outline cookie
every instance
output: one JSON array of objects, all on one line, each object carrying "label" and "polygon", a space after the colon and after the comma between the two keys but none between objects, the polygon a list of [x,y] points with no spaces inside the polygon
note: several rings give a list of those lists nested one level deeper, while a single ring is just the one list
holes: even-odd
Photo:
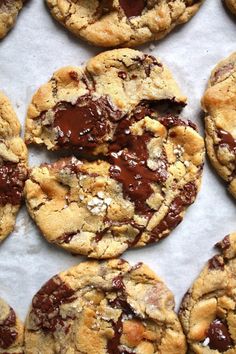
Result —
[{"label": "cookie", "polygon": [[24,354],[23,341],[23,336],[24,332],[23,325],[16,315],[13,309],[0,298],[0,354]]},{"label": "cookie", "polygon": [[120,255],[129,247],[140,247],[155,242],[168,235],[171,230],[179,224],[187,207],[194,201],[200,186],[204,151],[204,142],[191,122],[181,120],[177,114],[165,112],[164,105],[169,111],[172,106],[179,107],[185,105],[185,100],[168,70],[154,58],[133,50],[122,49],[104,53],[91,60],[85,68],[70,67],[59,70],[47,84],[36,93],[29,108],[26,127],[26,139],[28,143],[44,144],[51,150],[69,149],[80,156],[80,160],[74,158],[62,159],[53,164],[33,168],[26,183],[25,192],[26,201],[29,212],[48,241],[56,244],[72,252],[98,258],[108,258]]},{"label": "cookie", "polygon": [[85,262],[53,277],[44,285],[34,297],[26,322],[25,331],[25,354],[34,354],[39,352],[45,354],[58,353],[111,354],[155,354],[182,354],[186,353],[186,344],[180,323],[174,311],[174,300],[172,294],[162,281],[148,267],[141,263],[132,267],[125,260],[114,260],[107,262]]},{"label": "cookie", "polygon": [[190,20],[200,7],[204,0],[172,0],[171,2],[167,0],[113,0],[80,0],[76,2],[71,2],[68,0],[46,0],[53,17],[74,34],[90,43],[104,47],[115,47],[117,46],[128,47],[140,45],[152,40],[159,40],[168,34],[173,28]]},{"label": "cookie", "polygon": [[17,213],[21,204],[25,180],[27,176],[27,150],[23,140],[19,137],[20,131],[20,125],[12,106],[8,99],[4,94],[0,92],[0,242],[13,230],[15,223]]},{"label": "cookie", "polygon": [[236,0],[225,0],[225,2],[228,7],[232,13],[236,14]]},{"label": "cookie", "polygon": [[21,0],[0,0],[0,39],[3,38],[14,25],[18,14],[21,9],[22,9],[23,5],[23,1]]},{"label": "cookie", "polygon": [[235,174],[236,166],[236,53],[233,53],[232,55],[218,64],[213,71],[210,78],[208,87],[202,99],[202,105],[205,112],[206,112],[205,123],[206,143],[208,155],[213,166],[219,175],[227,182],[230,193],[236,198],[236,178]]},{"label": "cookie", "polygon": [[216,245],[220,249],[220,253],[209,260],[207,264],[186,294],[182,302],[179,315],[189,344],[189,353],[206,354],[215,353],[236,354],[236,317],[235,313],[236,303],[235,299],[236,287],[235,273],[236,265],[236,233],[227,236],[220,242]]}]

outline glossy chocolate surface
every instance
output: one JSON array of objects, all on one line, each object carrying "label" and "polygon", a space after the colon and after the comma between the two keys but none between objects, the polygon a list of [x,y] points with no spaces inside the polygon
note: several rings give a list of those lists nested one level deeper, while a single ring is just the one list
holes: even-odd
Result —
[{"label": "glossy chocolate surface", "polygon": [[31,314],[33,311],[33,317],[35,321],[35,325],[37,329],[42,329],[47,332],[54,332],[57,328],[59,326],[63,327],[65,331],[67,331],[66,324],[66,318],[62,318],[59,308],[61,304],[69,303],[75,300],[74,294],[74,290],[70,288],[57,276],[55,276],[48,281],[34,297],[32,303],[32,307]]},{"label": "glossy chocolate surface", "polygon": [[218,319],[215,319],[211,324],[207,332],[207,337],[208,337],[210,341],[209,343],[209,347],[214,350],[218,350],[220,352],[224,352],[231,348],[233,343],[229,332],[227,326],[222,320]]},{"label": "glossy chocolate surface", "polygon": [[60,146],[64,147],[72,145],[79,150],[95,148],[98,143],[104,142],[106,136],[110,131],[109,121],[115,121],[120,118],[121,113],[113,108],[106,97],[95,98],[89,95],[81,96],[77,101],[75,105],[67,102],[61,102],[54,107],[55,117],[53,124],[54,127],[58,133],[57,141]]},{"label": "glossy chocolate surface", "polygon": [[13,309],[10,309],[10,312],[8,316],[4,321],[4,322],[0,324],[0,348],[5,349],[9,348],[16,340],[18,335],[18,333],[13,329],[10,327],[14,327],[16,324],[16,317],[15,313]]},{"label": "glossy chocolate surface", "polygon": [[219,129],[218,131],[218,135],[220,139],[220,145],[227,145],[231,151],[232,150],[236,155],[236,139],[234,139],[232,135],[228,132],[222,129]]},{"label": "glossy chocolate surface", "polygon": [[209,269],[214,270],[222,270],[223,272],[224,268],[224,263],[221,257],[216,255],[217,256],[212,257],[208,262],[208,265]]},{"label": "glossy chocolate surface", "polygon": [[12,204],[13,205],[19,205],[21,202],[23,189],[24,187],[24,181],[26,177],[20,170],[20,169],[16,163],[8,162],[4,162],[4,164],[0,166],[0,205]]}]

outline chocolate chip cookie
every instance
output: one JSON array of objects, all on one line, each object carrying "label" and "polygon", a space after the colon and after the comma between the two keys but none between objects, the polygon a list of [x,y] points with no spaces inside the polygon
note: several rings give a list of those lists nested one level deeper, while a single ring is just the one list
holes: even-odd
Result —
[{"label": "chocolate chip cookie", "polygon": [[0,0],[0,39],[3,38],[14,25],[18,14],[21,9],[22,9],[23,5],[23,1],[21,0]]},{"label": "chocolate chip cookie", "polygon": [[213,166],[221,177],[227,182],[230,193],[236,198],[236,124],[236,53],[233,53],[232,55],[218,64],[213,71],[210,78],[208,87],[203,97],[202,102],[203,109],[206,113],[205,121],[206,143],[208,155]]},{"label": "chocolate chip cookie", "polygon": [[228,7],[231,11],[233,13],[236,15],[236,0],[225,0],[225,2]]},{"label": "chocolate chip cookie", "polygon": [[159,40],[168,34],[173,28],[190,20],[192,16],[196,13],[204,0],[146,0],[81,0],[74,2],[67,0],[47,0],[52,16],[69,30],[79,37],[93,44],[105,47],[113,47],[118,46],[129,47],[142,44],[152,40]]},{"label": "chocolate chip cookie", "polygon": [[194,125],[189,121],[184,121],[179,118],[178,113],[169,113],[172,107],[179,108],[185,104],[185,100],[168,70],[156,59],[134,50],[120,49],[101,54],[90,61],[85,68],[69,67],[59,70],[47,84],[40,88],[34,97],[29,108],[26,127],[26,139],[28,143],[44,144],[51,150],[69,149],[81,157],[80,159],[72,158],[63,159],[53,164],[33,168],[26,183],[25,194],[28,210],[47,240],[73,252],[96,258],[110,258],[121,254],[129,247],[140,247],[157,241],[166,236],[180,223],[187,207],[194,201],[200,186],[203,162],[204,144]]},{"label": "chocolate chip cookie", "polygon": [[190,348],[190,353],[205,354],[211,353],[220,354],[218,353],[232,354],[236,354],[236,317],[235,312],[236,304],[235,300],[236,286],[235,274],[236,264],[236,233],[226,236],[226,237],[216,245],[220,250],[220,254],[213,257],[209,261],[185,296],[182,303],[179,314]]},{"label": "chocolate chip cookie", "polygon": [[182,354],[186,353],[186,344],[182,329],[174,310],[174,302],[173,295],[164,284],[148,267],[141,263],[131,267],[125,260],[113,260],[108,262],[85,262],[53,277],[44,285],[34,297],[32,303],[26,323],[25,338],[25,354],[41,353],[45,354],[58,353],[111,354],[123,353],[138,354]]},{"label": "chocolate chip cookie", "polygon": [[27,176],[27,150],[23,140],[19,137],[20,131],[20,125],[16,115],[7,97],[0,92],[0,242],[13,230],[17,213],[21,204],[25,180]]},{"label": "chocolate chip cookie", "polygon": [[0,354],[24,354],[23,345],[23,325],[16,315],[13,309],[0,298]]}]

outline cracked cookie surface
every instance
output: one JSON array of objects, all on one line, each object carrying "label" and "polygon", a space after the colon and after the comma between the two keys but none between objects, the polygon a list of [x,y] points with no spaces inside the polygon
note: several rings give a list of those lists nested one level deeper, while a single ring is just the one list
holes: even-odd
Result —
[{"label": "cracked cookie surface", "polygon": [[132,267],[125,260],[114,260],[107,262],[85,262],[53,277],[46,283],[34,297],[32,303],[26,323],[25,336],[25,354],[34,354],[39,351],[45,354],[69,353],[102,354],[182,354],[186,353],[186,344],[180,323],[174,311],[174,299],[172,294],[165,285],[148,267],[141,263]]},{"label": "cracked cookie surface", "polygon": [[14,25],[18,14],[19,12],[23,6],[23,1],[21,0],[0,0],[0,39],[3,38]]},{"label": "cracked cookie surface", "polygon": [[225,2],[228,7],[231,11],[232,13],[236,15],[236,0],[225,0]]},{"label": "cracked cookie surface", "polygon": [[234,354],[236,351],[236,317],[235,313],[236,305],[235,299],[236,287],[235,271],[236,267],[236,233],[227,236],[220,242],[216,246],[221,250],[219,254],[210,259],[183,299],[179,314],[190,348],[190,353],[205,354],[215,353]]},{"label": "cracked cookie surface", "polygon": [[203,97],[202,102],[203,109],[206,113],[205,122],[206,144],[208,155],[214,168],[215,168],[218,174],[227,182],[230,193],[236,198],[236,178],[235,174],[236,170],[236,53],[233,53],[232,55],[218,64],[212,72],[208,87]]},{"label": "cracked cookie surface", "polygon": [[26,133],[26,141],[45,145],[50,149],[55,150],[63,148],[71,149],[81,156],[85,154],[90,160],[71,158],[63,159],[51,165],[43,165],[33,168],[26,183],[25,192],[26,202],[29,212],[48,241],[56,244],[72,252],[96,258],[110,258],[122,254],[127,248],[144,246],[157,241],[166,236],[182,221],[186,207],[193,203],[200,186],[204,152],[204,142],[191,122],[182,120],[176,115],[161,112],[162,106],[184,105],[185,101],[168,70],[154,58],[133,50],[120,49],[105,53],[91,60],[85,69],[68,67],[59,70],[48,84],[44,85],[35,95],[30,106],[27,120]]},{"label": "cracked cookie surface", "polygon": [[17,213],[21,204],[25,180],[27,176],[27,150],[23,140],[19,137],[20,131],[20,124],[8,98],[0,92],[0,242],[13,230],[15,223]]},{"label": "cracked cookie surface", "polygon": [[178,25],[189,21],[193,15],[197,12],[203,1],[203,0],[142,0],[81,0],[77,1],[65,0],[47,0],[47,3],[54,18],[77,36],[84,39],[93,44],[105,47],[113,47],[118,46],[129,47],[142,44],[152,40],[157,40],[162,38]]},{"label": "cracked cookie surface", "polygon": [[24,354],[23,345],[23,325],[16,315],[14,310],[2,299],[0,297],[0,354]]}]

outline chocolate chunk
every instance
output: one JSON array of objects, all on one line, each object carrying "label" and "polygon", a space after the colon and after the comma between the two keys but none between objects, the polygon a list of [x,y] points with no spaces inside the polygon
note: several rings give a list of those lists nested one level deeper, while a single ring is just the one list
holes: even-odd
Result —
[{"label": "chocolate chunk", "polygon": [[224,262],[221,256],[215,255],[217,256],[215,256],[208,261],[208,265],[209,269],[214,270],[222,270],[223,272],[224,268]]},{"label": "chocolate chunk", "polygon": [[[123,354],[128,353],[125,351],[120,349],[120,338],[122,334],[123,327],[122,322],[124,314],[125,315],[133,318],[137,317],[134,312],[133,310],[127,301],[124,295],[120,296],[118,296],[118,297],[111,301],[110,299],[109,304],[109,305],[114,308],[122,310],[122,313],[119,318],[117,322],[112,321],[113,331],[114,329],[114,335],[108,342],[107,348],[109,354]],[[120,280],[119,282],[119,289],[123,290],[123,287],[120,286]],[[134,352],[129,352],[129,354],[131,353],[132,354]]]},{"label": "chocolate chunk", "polygon": [[0,348],[6,349],[8,348],[15,342],[18,335],[18,334],[15,330],[15,329],[10,328],[16,325],[16,317],[15,313],[13,309],[10,309],[9,315],[8,316],[0,325]]},{"label": "chocolate chunk", "polygon": [[69,72],[69,74],[72,80],[77,81],[79,81],[78,73],[74,71],[70,71],[72,72]]},{"label": "chocolate chunk", "polygon": [[13,205],[18,205],[21,203],[23,190],[26,177],[26,171],[21,171],[19,166],[15,163],[9,162],[4,162],[4,163],[0,168],[0,205],[12,204]]},{"label": "chocolate chunk", "polygon": [[144,70],[147,77],[149,77],[154,66],[159,66],[157,67],[163,68],[163,65],[157,61],[157,59],[153,56],[145,54],[142,57],[138,56],[135,58],[132,59],[137,62],[141,66],[142,66]]},{"label": "chocolate chunk", "polygon": [[144,0],[119,0],[119,3],[123,10],[125,14],[128,18],[136,16],[140,16],[146,6],[146,1]]},{"label": "chocolate chunk", "polygon": [[[175,116],[170,115],[164,116],[166,115],[158,117],[158,121],[162,124],[169,129],[170,128],[177,126],[190,126],[189,122],[191,123],[191,128],[193,124],[193,123],[189,121],[187,122],[182,120],[179,118]],[[196,128],[195,124],[194,127]]]},{"label": "chocolate chunk", "polygon": [[222,129],[220,129],[217,131],[220,142],[219,146],[228,146],[230,150],[236,154],[236,139],[234,139],[232,135],[228,132]]},{"label": "chocolate chunk", "polygon": [[120,348],[120,340],[123,330],[122,316],[120,316],[117,322],[112,321],[112,325],[114,332],[114,336],[110,339],[108,341],[107,346],[107,350],[109,354],[134,354],[136,353],[130,350],[128,351]]},{"label": "chocolate chunk", "polygon": [[222,250],[225,250],[229,248],[230,246],[230,236],[228,235],[226,236],[225,236],[223,240],[217,243],[216,246],[217,247]]},{"label": "chocolate chunk", "polygon": [[121,116],[121,112],[112,106],[108,99],[105,97],[96,98],[89,95],[84,95],[78,99],[76,103],[72,104],[67,102],[60,102],[54,107],[55,117],[53,125],[58,134],[58,146],[65,147],[72,145],[79,150],[92,149],[96,147],[98,143],[102,143],[106,137],[106,135],[110,133],[111,127],[110,123],[119,120]]},{"label": "chocolate chunk", "polygon": [[118,276],[114,278],[112,282],[112,284],[114,288],[114,289],[119,290],[125,291],[125,286],[123,282],[123,278],[120,276]]},{"label": "chocolate chunk", "polygon": [[16,331],[7,327],[0,326],[0,348],[6,349],[10,347],[16,340],[17,336],[18,335]]},{"label": "chocolate chunk", "polygon": [[111,226],[109,226],[103,229],[103,230],[96,233],[95,241],[98,242],[102,240],[103,236],[105,236],[106,233],[110,230]]},{"label": "chocolate chunk", "polygon": [[67,285],[57,276],[55,276],[44,285],[41,289],[34,297],[32,303],[32,310],[33,316],[35,323],[37,329],[41,328],[45,331],[54,332],[58,326],[65,327],[66,318],[62,318],[59,307],[62,304],[73,302],[76,299],[74,290]]},{"label": "chocolate chunk", "polygon": [[121,150],[129,145],[132,145],[131,138],[132,138],[130,128],[130,126],[134,123],[139,121],[147,116],[152,117],[153,113],[155,112],[151,109],[145,104],[136,107],[131,114],[130,117],[125,117],[119,121],[116,127],[113,138],[113,142],[110,144],[109,148],[109,152],[117,152]]},{"label": "chocolate chunk", "polygon": [[151,195],[153,191],[151,187],[151,183],[162,183],[166,181],[167,177],[167,165],[166,158],[164,155],[159,159],[160,167],[155,171],[150,170],[147,166],[148,152],[147,145],[152,137],[149,133],[145,133],[141,136],[133,136],[127,130],[127,135],[129,135],[129,140],[127,141],[126,148],[116,153],[112,153],[110,156],[109,161],[112,165],[110,169],[110,176],[115,179],[123,185],[123,191],[125,196],[131,199],[134,203],[136,212],[145,215],[149,218],[151,210],[147,205],[146,201]]},{"label": "chocolate chunk", "polygon": [[96,233],[95,241],[98,242],[100,242],[105,234],[110,231],[112,234],[113,236],[113,232],[112,228],[113,226],[117,226],[130,225],[137,230],[138,230],[138,232],[134,240],[128,244],[131,247],[135,245],[136,245],[140,238],[144,229],[144,226],[139,225],[136,223],[131,219],[125,219],[119,222],[112,221],[106,218],[104,221],[107,224],[105,225],[109,225],[102,230]]},{"label": "chocolate chunk", "polygon": [[109,354],[120,354],[122,353],[119,348],[120,344],[120,340],[122,333],[123,327],[122,320],[122,316],[120,316],[117,322],[112,321],[112,325],[114,332],[114,336],[110,339],[108,340],[107,345],[107,350]]},{"label": "chocolate chunk", "polygon": [[123,71],[119,71],[118,73],[118,77],[124,80],[127,78],[127,73]]},{"label": "chocolate chunk", "polygon": [[114,308],[122,310],[123,314],[130,317],[137,317],[132,308],[127,301],[126,297],[123,295],[124,296],[119,296],[113,300],[111,301],[109,301],[109,305]]},{"label": "chocolate chunk", "polygon": [[13,309],[11,307],[10,310],[8,317],[4,320],[4,325],[7,326],[15,326],[16,324],[16,315]]},{"label": "chocolate chunk", "polygon": [[233,71],[234,67],[234,63],[232,62],[230,63],[226,63],[228,64],[221,66],[214,74],[214,78],[213,76],[212,83],[213,85],[220,81],[220,79],[224,77],[226,73],[229,77],[229,74]]},{"label": "chocolate chunk", "polygon": [[192,182],[188,182],[183,188],[180,192],[180,196],[176,197],[170,205],[169,210],[167,214],[163,219],[152,231],[151,236],[149,240],[149,243],[155,242],[159,235],[166,231],[168,231],[166,235],[182,221],[182,216],[181,214],[184,209],[184,207],[189,205],[193,202],[195,197],[196,197],[197,190],[196,185]]},{"label": "chocolate chunk", "polygon": [[99,9],[102,15],[106,15],[106,14],[111,12],[115,10],[114,3],[113,1],[107,0],[100,0],[99,3]]},{"label": "chocolate chunk", "polygon": [[167,235],[168,234],[170,230],[174,228],[182,221],[182,217],[180,214],[183,210],[183,203],[181,198],[177,196],[174,200],[170,205],[169,210],[167,214],[163,219],[152,231],[150,239],[149,238],[149,243],[155,242],[157,240],[158,236],[162,234],[163,232],[167,231]]},{"label": "chocolate chunk", "polygon": [[210,325],[207,331],[206,335],[209,339],[210,340],[209,345],[210,349],[217,350],[220,352],[224,352],[231,348],[233,344],[233,342],[227,327],[226,323],[219,319],[215,319]]},{"label": "chocolate chunk", "polygon": [[195,184],[196,183],[190,182],[186,184],[185,185],[181,193],[181,197],[183,204],[187,206],[187,205],[191,205],[195,199],[197,194],[197,188]]},{"label": "chocolate chunk", "polygon": [[55,242],[60,244],[64,243],[69,244],[73,238],[74,236],[78,234],[78,232],[70,232],[72,233],[67,233],[58,238],[57,238]]}]

